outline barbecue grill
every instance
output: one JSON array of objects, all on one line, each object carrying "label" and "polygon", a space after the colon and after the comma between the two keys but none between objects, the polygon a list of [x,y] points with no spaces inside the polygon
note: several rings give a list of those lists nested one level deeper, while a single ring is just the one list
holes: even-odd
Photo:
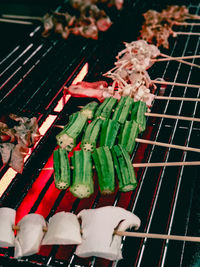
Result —
[{"label": "barbecue grill", "polygon": [[[72,196],[69,190],[61,191],[55,188],[53,178],[53,170],[43,170],[51,165],[53,161],[52,154],[57,145],[55,137],[60,131],[55,125],[65,125],[68,121],[69,115],[78,110],[78,106],[88,103],[92,99],[84,98],[75,98],[63,94],[63,87],[82,80],[91,81],[102,80],[102,74],[112,68],[116,55],[123,47],[122,41],[130,42],[137,39],[141,25],[143,20],[141,14],[151,8],[158,10],[166,6],[166,1],[161,4],[141,1],[127,1],[123,10],[118,14],[114,14],[114,23],[108,32],[101,34],[98,41],[88,40],[78,37],[70,36],[67,41],[54,36],[46,39],[41,38],[42,26],[38,24],[29,34],[26,40],[22,41],[7,54],[2,56],[1,60],[0,109],[2,114],[14,113],[28,117],[37,116],[42,137],[26,158],[23,173],[17,174],[7,166],[0,165],[0,207],[12,207],[17,210],[17,222],[28,213],[38,213],[43,215],[47,221],[55,212],[68,211],[76,214],[84,208],[95,208],[108,205],[120,206],[135,213],[141,220],[140,232],[182,235],[198,236],[200,232],[200,196],[199,167],[188,166],[172,167],[136,168],[138,186],[133,192],[121,193],[116,190],[114,194],[107,196],[101,196],[96,185],[94,194],[90,198],[81,200]],[[0,248],[0,266],[97,266],[145,266],[200,266],[200,245],[196,243],[155,239],[124,237],[122,243],[123,259],[115,262],[93,257],[84,259],[79,258],[74,254],[75,246],[43,246],[38,254],[20,259],[13,259],[13,248]],[[200,126],[197,122],[148,117],[147,128],[143,136],[146,139],[175,144],[200,148],[199,140],[200,134]],[[153,145],[137,144],[132,155],[132,162],[167,162],[200,160],[198,153],[160,147]],[[158,77],[171,81],[195,84],[199,84],[198,69],[174,61],[155,63],[148,72],[153,80]],[[163,100],[155,100],[152,107],[152,112],[195,117],[200,117],[200,106],[198,102]],[[182,56],[200,54],[200,41],[198,36],[184,36],[170,39],[170,49],[162,51],[173,56]],[[173,86],[158,86],[156,94],[161,95],[200,98],[200,89]],[[200,5],[194,1],[187,4],[191,14],[200,14]],[[199,28],[195,26],[189,26],[181,29],[190,32],[197,32]],[[67,1],[58,7],[57,11],[63,10],[66,6]],[[193,59],[193,63],[199,64],[198,59]]]}]

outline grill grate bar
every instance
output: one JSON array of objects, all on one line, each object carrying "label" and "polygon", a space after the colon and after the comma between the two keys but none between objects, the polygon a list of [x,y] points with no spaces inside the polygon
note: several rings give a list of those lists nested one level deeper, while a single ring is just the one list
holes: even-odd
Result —
[{"label": "grill grate bar", "polygon": [[1,66],[10,56],[12,56],[20,47],[20,45],[16,46],[6,57],[4,57],[0,63]]},{"label": "grill grate bar", "polygon": [[[86,261],[86,265],[80,265],[80,262],[74,254],[74,248],[71,252],[71,256],[69,257],[69,261],[65,257],[65,260],[56,259],[56,255],[59,250],[59,246],[53,246],[50,253],[46,256],[36,255],[32,257],[23,259],[23,262],[31,262],[35,261],[39,262],[44,263],[48,266],[55,266],[63,264],[70,264],[67,266],[100,266],[98,260],[94,257],[90,262]],[[135,210],[137,205],[139,201],[139,196],[145,182],[145,178],[147,177],[147,169],[143,170],[138,175],[140,179],[137,191],[131,194],[131,200],[132,200],[128,207],[132,210]],[[44,198],[49,190],[53,183],[52,181],[53,177],[51,176],[47,182],[43,191],[35,204],[33,204],[29,212],[34,212],[45,202]],[[67,192],[61,192],[56,198],[55,202],[51,205],[50,210],[46,218],[48,218],[61,208],[63,199],[67,196]],[[89,201],[86,206],[92,208],[98,207],[104,204],[101,197],[99,193],[97,193],[92,200]],[[58,120],[66,120],[66,112],[73,112],[73,103],[71,107],[70,104],[58,115],[58,119],[53,123],[56,124]],[[70,209],[71,212],[77,212],[84,206],[83,202],[79,200],[75,200],[75,201]],[[40,146],[42,150],[50,139],[53,139],[52,136],[55,136],[56,130],[52,128],[49,133],[44,138],[44,142]],[[109,205],[111,202],[115,206],[120,204],[120,200],[124,197],[119,193],[118,193],[109,200]],[[47,114],[51,114],[54,103],[52,105],[48,105],[47,109],[43,111],[40,117],[41,122]],[[92,72],[91,69],[87,76],[90,80],[91,77],[94,78],[97,62],[92,64]],[[159,127],[159,132],[155,136],[155,138],[159,138],[161,132],[164,126],[170,129],[170,125],[167,125],[163,119],[161,121],[162,126]],[[155,146],[153,148],[146,158],[150,162],[156,152]],[[174,140],[175,136],[175,132],[180,128],[176,120],[176,126],[173,130],[170,140]],[[49,84],[44,81],[44,84],[37,88],[38,91],[48,89]],[[195,125],[191,124],[186,128],[189,136],[188,141],[189,143],[190,136],[194,128],[191,128]],[[64,69],[58,78],[57,82],[59,81],[60,84],[63,84],[62,77],[66,71]],[[30,111],[34,115],[35,110],[42,107],[39,102]],[[28,106],[28,104],[24,103],[20,107],[20,111],[23,112]],[[27,193],[25,191],[23,197],[18,200],[16,208],[19,207],[20,203],[24,198]],[[4,250],[0,250],[4,255],[11,256],[12,252],[8,252]],[[100,51],[103,46],[98,46],[99,51],[95,54],[100,54],[99,56],[103,58],[103,51],[101,55]],[[160,179],[164,178],[165,168],[160,173]],[[55,103],[57,99],[57,95],[59,98],[62,92],[59,88],[59,92],[56,94]],[[24,190],[29,190],[32,182],[24,187]],[[165,161],[169,159],[169,151],[164,153],[166,157]],[[169,67],[169,62],[165,65],[166,67],[163,76],[164,77],[168,67]],[[49,149],[50,150],[56,145],[54,140]],[[197,107],[197,103],[193,112],[193,116],[195,115]],[[28,163],[24,171],[28,172],[29,165]],[[148,122],[148,127],[151,128],[151,119]],[[176,50],[175,49],[177,42],[176,40],[172,52]],[[182,103],[178,112],[182,113]],[[116,266],[120,262],[112,263],[112,266]],[[136,148],[136,152],[141,147],[137,144]],[[167,102],[167,107],[164,108],[166,112],[168,108],[169,102]],[[109,59],[106,59],[105,62],[110,64]],[[182,175],[183,167],[179,175]],[[179,63],[178,72],[181,67]],[[124,245],[125,238],[123,238],[123,243]],[[83,59],[83,65],[84,63],[86,59]],[[106,64],[102,67],[106,68]],[[35,96],[37,96],[37,92],[35,92]],[[30,100],[30,104],[31,104],[33,100]],[[187,154],[184,154],[184,158],[185,158]],[[26,177],[18,177],[22,179]],[[66,209],[70,208],[67,205]],[[174,222],[170,221],[171,225]],[[27,75],[31,73],[28,71]],[[28,81],[24,84],[27,85]],[[163,254],[163,260],[165,255]],[[186,92],[185,88],[184,95]],[[178,77],[176,75],[175,79]],[[133,158],[135,155],[133,153]],[[51,86],[54,87],[54,84]],[[111,266],[111,263],[108,265]],[[40,30],[38,29],[36,32]],[[34,179],[34,177],[30,177]],[[189,82],[189,75],[188,80]],[[5,201],[6,203],[6,196]],[[97,80],[93,79],[91,80]],[[39,170],[36,171],[39,172]],[[175,213],[175,207],[174,210]]]},{"label": "grill grate bar", "polygon": [[0,72],[0,77],[11,67],[16,63],[18,59],[19,59],[27,53],[25,52],[27,52],[33,47],[33,43],[29,44],[31,45],[28,45],[26,49],[25,48],[21,54],[20,52],[20,55],[13,61],[12,62],[9,66],[8,64],[8,67],[4,69],[4,70],[1,74]]}]

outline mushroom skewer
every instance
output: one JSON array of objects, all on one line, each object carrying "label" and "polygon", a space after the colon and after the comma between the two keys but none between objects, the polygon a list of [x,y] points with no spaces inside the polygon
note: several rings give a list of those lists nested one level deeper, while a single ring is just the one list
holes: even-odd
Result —
[{"label": "mushroom skewer", "polygon": [[[179,241],[200,242],[200,237],[192,236],[171,235],[159,234],[155,233],[151,233],[135,232],[121,231],[115,230],[113,234],[115,235],[122,236],[134,237],[143,238],[161,239],[165,239]],[[13,231],[19,231],[20,229],[21,228],[17,225],[13,225],[12,227]],[[43,227],[43,231],[46,232],[48,231],[48,227]]]}]

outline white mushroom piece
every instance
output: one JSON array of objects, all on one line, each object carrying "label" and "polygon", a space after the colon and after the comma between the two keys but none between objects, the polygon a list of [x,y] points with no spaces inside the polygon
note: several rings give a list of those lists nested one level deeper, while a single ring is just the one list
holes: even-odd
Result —
[{"label": "white mushroom piece", "polygon": [[18,225],[20,229],[17,233],[17,235],[15,241],[15,249],[14,256],[15,258],[19,258],[25,256],[27,256],[38,253],[40,248],[41,243],[44,235],[43,227],[46,227],[46,223],[44,217],[38,214],[29,214],[25,216],[19,221]]},{"label": "white mushroom piece", "polygon": [[82,210],[77,216],[82,222],[81,226],[82,228],[82,244],[78,245],[76,249],[75,254],[80,257],[86,257],[95,256],[111,260],[117,260],[122,258],[121,245],[121,241],[122,237],[113,234],[115,230],[123,231],[129,228],[133,227],[137,230],[140,225],[140,220],[137,216],[130,212],[124,209],[119,207],[108,206],[96,209]]},{"label": "white mushroom piece", "polygon": [[47,233],[46,233],[42,242],[42,245],[50,245],[54,244],[59,245],[65,245],[80,244],[81,242],[80,225],[76,215],[68,212],[59,212],[50,218],[49,220]]},{"label": "white mushroom piece", "polygon": [[0,209],[0,247],[14,247],[14,242],[15,238],[13,228],[12,230],[12,226],[16,223],[15,222],[16,211],[13,209],[5,207],[1,208]]}]

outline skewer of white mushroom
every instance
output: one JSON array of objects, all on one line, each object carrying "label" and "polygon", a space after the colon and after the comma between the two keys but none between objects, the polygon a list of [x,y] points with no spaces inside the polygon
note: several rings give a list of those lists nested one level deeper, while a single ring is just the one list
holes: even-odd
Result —
[{"label": "skewer of white mushroom", "polygon": [[[179,241],[200,242],[200,237],[192,236],[171,235],[160,234],[154,233],[136,232],[132,232],[124,231],[114,230],[113,235],[123,236],[143,238],[161,239],[165,239]],[[12,230],[15,231],[20,231],[20,226],[18,225],[12,225]],[[48,228],[49,227],[45,226],[43,227],[42,228],[43,232],[46,233],[48,232]],[[80,233],[81,235],[82,231],[80,228]],[[91,210],[91,212],[94,211],[96,210]],[[114,207],[113,207],[114,209],[116,208]],[[105,206],[104,208],[106,208]]]}]

